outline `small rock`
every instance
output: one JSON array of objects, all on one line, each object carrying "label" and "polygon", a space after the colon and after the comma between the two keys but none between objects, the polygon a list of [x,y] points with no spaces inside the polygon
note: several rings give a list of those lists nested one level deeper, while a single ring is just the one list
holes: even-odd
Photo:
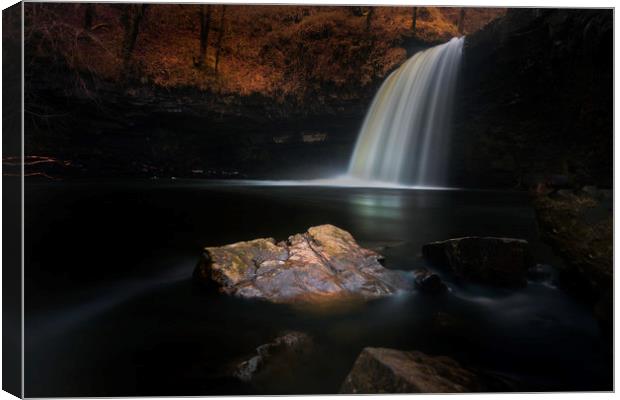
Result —
[{"label": "small rock", "polygon": [[520,239],[489,237],[465,237],[430,243],[423,246],[422,251],[425,258],[435,265],[449,266],[457,277],[483,283],[507,287],[518,287],[526,285],[527,268],[531,265],[528,241]]},{"label": "small rock", "polygon": [[419,268],[414,271],[415,283],[416,287],[422,292],[434,294],[444,292],[448,288],[438,275],[432,272],[425,268]]},{"label": "small rock", "polygon": [[232,375],[245,382],[249,382],[255,379],[258,374],[268,365],[278,363],[278,361],[290,360],[290,358],[295,358],[299,360],[310,353],[314,342],[310,336],[302,332],[291,331],[282,334],[271,342],[257,347],[255,354],[249,355],[247,359],[237,364],[233,369]]}]

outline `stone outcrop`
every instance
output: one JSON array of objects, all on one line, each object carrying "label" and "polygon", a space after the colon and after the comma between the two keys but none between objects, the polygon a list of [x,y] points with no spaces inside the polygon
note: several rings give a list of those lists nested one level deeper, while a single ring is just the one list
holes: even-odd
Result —
[{"label": "stone outcrop", "polygon": [[527,272],[531,264],[528,241],[520,239],[489,237],[464,237],[435,242],[424,245],[422,250],[424,257],[432,263],[437,265],[450,267],[457,277],[482,283],[508,287],[515,287],[524,286],[527,282]]},{"label": "stone outcrop", "polygon": [[376,252],[360,247],[350,233],[331,225],[323,225],[309,228],[307,232],[290,236],[286,242],[277,242],[272,238],[259,239],[217,247],[207,247],[194,274],[196,280],[209,284],[214,284],[220,292],[240,297],[268,300],[274,302],[310,302],[326,300],[338,300],[354,297],[369,299],[390,295],[401,289],[408,289],[409,285],[403,273],[386,269],[379,262],[381,256]]},{"label": "stone outcrop", "polygon": [[256,348],[256,353],[251,355],[245,360],[238,363],[233,368],[232,375],[244,382],[251,382],[264,370],[270,366],[292,359],[299,361],[312,352],[313,341],[312,338],[303,332],[291,331],[284,333],[276,338],[271,342],[262,345]]},{"label": "stone outcrop", "polygon": [[339,391],[348,394],[395,393],[457,393],[485,391],[484,386],[480,382],[476,373],[463,367],[453,359],[441,356],[430,356],[418,351],[402,351],[385,348],[375,348],[367,347],[361,352]]}]

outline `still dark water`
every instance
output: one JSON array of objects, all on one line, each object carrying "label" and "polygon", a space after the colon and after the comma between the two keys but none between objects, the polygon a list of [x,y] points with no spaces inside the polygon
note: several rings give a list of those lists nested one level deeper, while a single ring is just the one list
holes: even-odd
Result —
[{"label": "still dark water", "polygon": [[[525,238],[531,242],[537,262],[556,265],[560,262],[539,239],[534,213],[524,193],[483,191],[439,191],[318,187],[281,187],[164,180],[146,181],[25,183],[26,360],[25,385],[27,397],[93,396],[336,393],[363,346],[381,346],[450,356],[467,365],[515,379],[521,391],[612,390],[612,338],[603,336],[589,309],[555,287],[553,280],[531,281],[525,289],[505,290],[456,282],[447,270],[437,270],[452,289],[446,296],[430,296],[414,292],[346,308],[303,308],[236,299],[203,292],[191,284],[191,274],[203,247],[270,236],[280,240],[314,225],[330,223],[350,231],[361,244],[368,247],[383,246],[388,268],[407,270],[426,265],[419,252],[425,242],[467,235],[487,235]],[[282,330],[301,330],[313,336],[317,345],[314,356],[303,365],[264,381],[256,388],[227,378],[224,366],[270,341]]]}]

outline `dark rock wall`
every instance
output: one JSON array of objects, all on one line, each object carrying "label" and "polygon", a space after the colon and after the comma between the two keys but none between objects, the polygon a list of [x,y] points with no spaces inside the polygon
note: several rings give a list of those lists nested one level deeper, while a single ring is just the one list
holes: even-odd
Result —
[{"label": "dark rock wall", "polygon": [[528,187],[540,182],[562,185],[592,183],[609,187],[612,183],[613,145],[613,10],[525,9],[510,9],[505,16],[467,38],[464,53],[461,87],[457,101],[452,163],[455,182],[470,185]]},{"label": "dark rock wall", "polygon": [[86,91],[74,86],[71,71],[35,71],[31,68],[27,91],[36,99],[26,116],[26,148],[29,155],[49,155],[64,160],[72,160],[72,168],[64,172],[78,176],[172,176],[226,178],[242,177],[253,178],[281,178],[316,177],[341,171],[345,169],[368,103],[374,93],[373,89],[360,92],[356,101],[337,99],[298,106],[291,102],[278,103],[262,95],[243,96],[233,95],[225,96],[192,88],[162,89],[137,83],[121,84],[99,81],[85,81]]}]

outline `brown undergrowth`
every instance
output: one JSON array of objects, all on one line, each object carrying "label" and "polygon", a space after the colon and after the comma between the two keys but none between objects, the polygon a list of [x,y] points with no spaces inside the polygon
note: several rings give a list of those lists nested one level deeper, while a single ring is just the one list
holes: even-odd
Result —
[{"label": "brown undergrowth", "polygon": [[[349,7],[269,6],[211,5],[211,21],[205,65],[196,66],[200,43],[200,5],[149,5],[141,19],[129,70],[123,65],[122,54],[124,28],[121,22],[124,4],[96,4],[92,6],[92,21],[85,23],[87,5],[81,4],[27,3],[26,8],[26,47],[28,62],[64,62],[70,70],[77,71],[76,85],[85,85],[83,79],[92,77],[113,81],[130,79],[164,88],[193,87],[214,92],[247,95],[258,93],[281,100],[288,97],[302,97],[325,91],[326,86],[341,92],[350,86],[364,86],[383,76],[405,60],[406,52],[402,46],[403,40],[412,37],[412,7]],[[415,37],[422,42],[432,43],[446,40],[458,34],[459,8],[418,7]],[[464,34],[477,30],[493,19],[503,14],[505,9],[467,9],[462,29]],[[219,62],[216,71],[215,60],[219,51]]]}]

